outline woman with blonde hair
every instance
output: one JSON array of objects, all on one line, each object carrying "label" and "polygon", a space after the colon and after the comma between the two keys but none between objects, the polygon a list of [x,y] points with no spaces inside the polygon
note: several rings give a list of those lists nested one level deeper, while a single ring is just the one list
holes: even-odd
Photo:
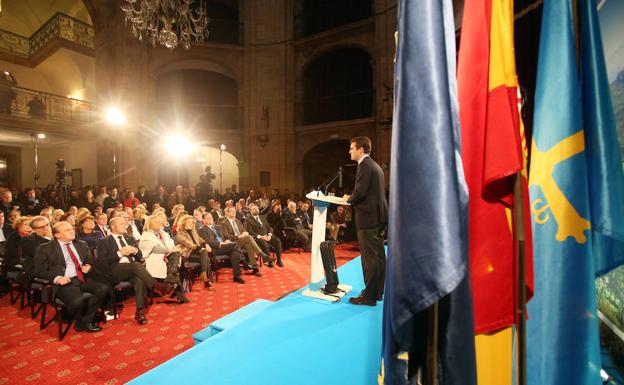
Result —
[{"label": "woman with blonde hair", "polygon": [[162,279],[166,282],[176,286],[171,295],[175,295],[180,303],[185,303],[190,302],[185,295],[179,275],[179,270],[181,263],[181,249],[175,245],[173,240],[170,237],[163,229],[166,216],[163,221],[162,216],[156,215],[145,217],[145,223],[141,237],[138,246],[146,262],[146,268],[152,277],[158,279]]},{"label": "woman with blonde hair", "polygon": [[209,276],[210,268],[210,263],[208,254],[211,250],[204,240],[200,237],[196,230],[195,219],[190,215],[184,215],[179,220],[177,224],[176,243],[181,250],[183,257],[192,261],[197,261],[200,263],[201,269],[200,279],[204,282],[205,287],[209,288],[211,284]]},{"label": "woman with blonde hair", "polygon": [[52,217],[51,224],[53,225],[58,222],[61,221],[61,217],[64,215],[64,211],[61,209],[54,209],[52,213]]},{"label": "woman with blonde hair", "polygon": [[16,270],[15,266],[21,263],[22,254],[21,247],[21,243],[22,239],[31,234],[32,230],[30,224],[32,218],[27,216],[20,216],[12,223],[12,227],[15,231],[13,232],[7,237],[5,249],[4,262],[6,271],[12,271]]},{"label": "woman with blonde hair", "polygon": [[171,224],[171,233],[172,235],[176,235],[178,227],[179,222],[181,218],[189,214],[187,211],[183,210],[178,212]]},{"label": "woman with blonde hair", "polygon": [[91,213],[88,208],[84,207],[80,207],[75,215],[76,221],[79,222],[84,218],[88,216],[91,216]]}]

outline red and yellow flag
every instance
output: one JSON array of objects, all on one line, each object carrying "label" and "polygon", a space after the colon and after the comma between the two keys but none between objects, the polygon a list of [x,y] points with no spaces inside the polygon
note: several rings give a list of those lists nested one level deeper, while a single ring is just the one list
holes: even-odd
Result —
[{"label": "red and yellow flag", "polygon": [[522,170],[524,183],[525,232],[527,236],[527,272],[524,283],[528,289],[527,298],[531,297],[533,288],[531,232],[526,177],[526,152],[518,107],[518,84],[515,66],[513,31],[513,0],[465,0],[458,64],[458,86],[462,135],[462,154],[469,191],[469,250],[474,301],[475,333],[479,334],[499,331],[516,323],[515,303],[517,290],[516,259],[510,209],[513,204],[513,183],[515,174]]}]

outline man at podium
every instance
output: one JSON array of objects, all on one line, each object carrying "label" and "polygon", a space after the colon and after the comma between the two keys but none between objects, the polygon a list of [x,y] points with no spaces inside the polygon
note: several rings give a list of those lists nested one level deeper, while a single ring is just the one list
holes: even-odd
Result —
[{"label": "man at podium", "polygon": [[388,204],[385,196],[384,177],[381,167],[370,157],[371,149],[371,140],[365,136],[359,136],[351,139],[349,152],[351,159],[358,162],[354,191],[350,196],[345,196],[346,201],[352,205],[355,213],[355,221],[357,229],[357,235],[360,248],[365,287],[359,296],[350,298],[349,302],[356,305],[362,305],[375,306],[377,301],[382,299],[384,288],[386,260],[383,235],[384,229],[388,221]]}]

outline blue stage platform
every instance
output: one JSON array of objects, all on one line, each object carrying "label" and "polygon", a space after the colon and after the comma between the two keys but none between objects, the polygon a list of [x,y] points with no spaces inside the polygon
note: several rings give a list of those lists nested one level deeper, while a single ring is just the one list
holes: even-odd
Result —
[{"label": "blue stage platform", "polygon": [[140,376],[128,383],[133,385],[154,384],[202,384],[223,385],[227,384],[246,385],[258,384],[277,385],[316,385],[320,384],[365,385],[376,384],[381,358],[382,302],[375,307],[350,305],[347,297],[358,295],[363,286],[360,257],[339,268],[340,281],[353,286],[353,290],[340,303],[329,303],[302,296],[301,289],[276,302],[260,313],[214,336]]}]

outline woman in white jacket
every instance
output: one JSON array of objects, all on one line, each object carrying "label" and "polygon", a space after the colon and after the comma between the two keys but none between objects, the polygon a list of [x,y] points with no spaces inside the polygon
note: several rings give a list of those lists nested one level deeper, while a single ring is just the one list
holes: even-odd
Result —
[{"label": "woman in white jacket", "polygon": [[179,302],[184,303],[190,302],[185,295],[179,276],[179,269],[181,262],[181,256],[179,248],[174,243],[168,233],[163,230],[166,217],[159,215],[153,215],[145,218],[144,229],[138,245],[146,262],[146,269],[155,279],[162,279],[166,282],[177,286],[172,293],[176,295]]}]

